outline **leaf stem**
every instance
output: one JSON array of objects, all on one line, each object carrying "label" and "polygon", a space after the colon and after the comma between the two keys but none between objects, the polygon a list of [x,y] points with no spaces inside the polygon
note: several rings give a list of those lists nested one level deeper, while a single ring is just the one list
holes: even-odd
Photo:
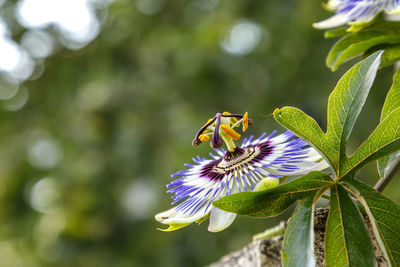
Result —
[{"label": "leaf stem", "polygon": [[287,225],[285,221],[281,221],[280,224],[274,227],[268,229],[261,233],[259,233],[253,236],[253,241],[266,239],[281,235],[283,234],[286,228],[286,224]]},{"label": "leaf stem", "polygon": [[399,157],[395,160],[394,160],[390,167],[390,169],[385,173],[384,177],[379,180],[373,188],[379,192],[382,192],[387,185],[393,178],[395,175],[400,169],[400,157]]}]

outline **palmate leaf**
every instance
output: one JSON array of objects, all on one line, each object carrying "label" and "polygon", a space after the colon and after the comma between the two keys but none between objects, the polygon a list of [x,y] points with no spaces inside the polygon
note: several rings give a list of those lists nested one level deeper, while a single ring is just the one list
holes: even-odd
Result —
[{"label": "palmate leaf", "polygon": [[313,195],[322,188],[329,186],[333,181],[327,174],[320,172],[312,172],[307,175],[290,182],[271,189],[259,192],[244,192],[227,196],[219,200],[213,202],[214,206],[223,210],[243,215],[246,215],[256,217],[267,217],[279,215],[288,208],[296,201],[310,195]]},{"label": "palmate leaf", "polygon": [[382,51],[374,53],[374,54],[352,67],[339,81],[334,90],[329,97],[328,102],[328,120],[327,135],[329,142],[331,142],[334,150],[331,154],[334,159],[337,169],[339,169],[340,160],[338,159],[345,157],[345,145],[348,138],[359,115],[368,95],[380,63],[380,58]]},{"label": "palmate leaf", "polygon": [[[354,178],[355,172],[368,162],[388,155],[400,149],[400,108],[398,104],[396,89],[390,91],[391,100],[387,100],[382,116],[382,120],[368,138],[351,157],[346,155],[346,143],[365,102],[380,64],[383,51],[378,51],[354,66],[342,77],[329,97],[327,110],[328,121],[326,134],[315,120],[300,110],[292,107],[285,107],[274,111],[273,115],[278,122],[306,141],[321,153],[332,169],[333,173],[312,172],[307,175],[272,189],[260,192],[246,192],[228,196],[212,203],[218,208],[239,214],[260,217],[276,216],[285,210],[299,199],[299,203],[289,223],[284,242],[283,261],[284,266],[300,265],[312,267],[315,263],[312,256],[312,215],[315,198],[319,197],[324,190],[331,189],[331,203],[326,236],[326,266],[374,266],[374,254],[370,239],[363,219],[358,209],[349,196],[346,189],[355,194],[361,192],[360,203],[363,199],[366,207],[375,204],[373,199],[378,197],[369,192],[368,196],[353,186],[347,185],[351,182],[358,183]],[[400,244],[400,237],[392,235],[393,240],[389,240],[388,230],[381,230],[385,227],[397,231],[398,226],[389,220],[380,219],[376,224],[377,232],[384,236],[381,243],[385,247],[386,255],[391,262],[399,259],[391,254],[399,253],[396,244]],[[375,218],[384,216],[376,211],[369,210]],[[383,213],[388,213],[390,206],[385,205]],[[303,247],[299,255],[299,246]]]},{"label": "palmate leaf", "polygon": [[[320,152],[329,163],[336,175],[336,182],[327,186],[331,188],[331,204],[326,237],[326,266],[374,266],[374,255],[370,239],[362,218],[357,208],[342,185],[342,179],[345,181],[352,180],[356,171],[368,162],[380,158],[400,149],[400,109],[398,103],[396,90],[392,88],[389,94],[391,98],[385,105],[381,122],[369,137],[352,156],[348,157],[345,152],[347,140],[355,124],[357,118],[365,102],[379,66],[382,50],[373,54],[350,69],[340,80],[328,99],[328,120],[327,133],[323,132],[315,120],[296,108],[286,107],[274,111],[274,116],[277,121],[290,130],[307,141]],[[391,235],[394,239],[386,242],[395,248],[388,249],[394,254],[398,251],[395,244],[400,244],[400,237]],[[386,223],[388,228],[397,227],[392,221],[384,221],[379,227]],[[292,218],[298,223],[302,223],[297,214]],[[365,203],[373,203],[373,196]],[[387,204],[383,212],[389,213]],[[304,197],[301,203],[306,203]]]},{"label": "palmate leaf", "polygon": [[[382,121],[388,117],[391,112],[400,107],[400,68],[396,73],[393,78],[393,84],[387,95],[381,114],[381,121]],[[378,167],[378,171],[381,177],[385,177],[385,170],[387,170],[387,167],[391,165],[391,164],[395,158],[396,157],[392,154],[393,155],[383,157],[379,159],[377,163]],[[399,49],[399,58],[400,56],[400,47]]]},{"label": "palmate leaf", "polygon": [[334,90],[329,97],[328,104],[328,121],[327,134],[323,133],[316,121],[299,110],[291,107],[286,107],[274,110],[274,118],[281,124],[310,143],[323,155],[337,175],[339,176],[342,162],[347,160],[345,153],[345,145],[357,118],[365,102],[379,66],[382,51],[375,53],[366,59],[357,64],[348,71],[340,80]]},{"label": "palmate leaf", "polygon": [[386,257],[393,267],[400,267],[400,206],[387,198],[372,188],[354,179],[346,179],[346,187],[353,192],[365,209],[372,224],[375,236]]},{"label": "palmate leaf", "polygon": [[312,194],[299,201],[299,202],[287,226],[284,237],[282,253],[282,262],[284,267],[299,266],[315,266],[314,251],[314,231],[313,227],[314,203],[315,198],[318,197],[318,193],[316,194]]},{"label": "palmate leaf", "polygon": [[349,196],[346,190],[340,185],[335,185],[331,190],[330,210],[327,223],[326,238],[326,250],[325,257],[327,267],[345,266],[364,266],[362,267],[374,266],[375,257],[370,238],[362,217],[359,211]]}]

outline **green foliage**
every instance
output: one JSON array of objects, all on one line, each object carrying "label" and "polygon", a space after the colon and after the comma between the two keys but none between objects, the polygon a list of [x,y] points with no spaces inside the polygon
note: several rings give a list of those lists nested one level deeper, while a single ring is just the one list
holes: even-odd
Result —
[{"label": "green foliage", "polygon": [[327,223],[326,236],[326,264],[328,267],[333,266],[366,266],[364,267],[374,266],[374,253],[368,232],[361,215],[356,206],[350,198],[345,189],[340,185],[334,185],[331,189],[330,210]]},{"label": "green foliage", "polygon": [[[326,237],[326,266],[374,266],[374,253],[369,235],[360,212],[349,196],[349,192],[357,197],[366,209],[371,221],[375,220],[376,234],[387,252],[387,258],[393,264],[398,261],[399,227],[397,211],[400,207],[366,185],[361,186],[354,177],[355,173],[368,162],[385,157],[400,149],[400,103],[397,92],[400,82],[396,73],[392,88],[389,92],[382,113],[382,121],[351,157],[346,154],[346,144],[366,100],[380,64],[383,51],[378,51],[354,66],[344,74],[329,97],[327,111],[328,119],[326,132],[324,132],[315,120],[300,110],[292,107],[277,108],[273,113],[276,120],[288,129],[307,141],[321,153],[330,165],[332,173],[313,172],[305,176],[267,191],[254,193],[243,193],[223,198],[213,203],[219,208],[239,214],[260,217],[273,216],[280,213],[292,203],[299,199],[298,205],[289,223],[285,238],[283,265],[290,266],[297,258],[302,262],[301,266],[308,266],[311,260],[307,255],[312,255],[312,246],[310,242],[312,231],[310,226],[313,207],[317,198],[325,191],[330,189],[331,195]],[[303,244],[307,250],[303,256],[296,255],[296,250],[289,243],[297,244],[298,240],[303,240]],[[356,189],[349,189],[349,184]],[[390,238],[389,231],[393,232]]]},{"label": "green foliage", "polygon": [[227,196],[219,200],[213,202],[213,205],[221,209],[243,215],[247,215],[257,217],[266,217],[275,216],[283,212],[297,200],[316,193],[316,192],[332,183],[331,179],[327,174],[320,172],[312,172],[307,175],[286,184],[281,185],[274,188],[258,192],[244,192]]},{"label": "green foliage", "polygon": [[[387,95],[381,114],[381,121],[387,118],[392,111],[393,111],[400,106],[400,68],[396,73],[393,78],[393,84]],[[384,177],[388,166],[390,166],[394,159],[393,154],[392,155],[383,157],[378,160],[378,166],[379,176]]]},{"label": "green foliage", "polygon": [[395,203],[366,185],[354,179],[349,179],[349,183],[345,185],[358,199],[366,211],[372,224],[375,236],[376,236],[381,247],[386,257],[394,267],[400,266],[400,209],[399,205]]},{"label": "green foliage", "polygon": [[392,22],[377,20],[372,23],[364,25],[362,27],[355,29],[347,29],[343,27],[336,29],[327,31],[324,36],[327,38],[342,36],[334,45],[328,54],[326,61],[327,66],[334,71],[342,64],[358,56],[367,56],[379,50],[385,50],[384,54],[382,57],[382,66],[390,65],[399,59],[400,51],[400,22]]},{"label": "green foliage", "polygon": [[[314,251],[314,240],[313,225],[314,205],[313,205],[315,198],[319,194],[312,194],[299,201],[299,202],[288,224],[285,232],[282,251],[283,265],[288,267],[293,266],[315,266]],[[300,246],[303,249],[299,249]]]}]

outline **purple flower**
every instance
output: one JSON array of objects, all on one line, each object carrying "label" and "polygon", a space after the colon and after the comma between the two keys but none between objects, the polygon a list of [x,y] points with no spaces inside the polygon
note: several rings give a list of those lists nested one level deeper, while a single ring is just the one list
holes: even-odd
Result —
[{"label": "purple flower", "polygon": [[337,14],[327,19],[317,23],[312,24],[314,27],[320,29],[324,29],[337,27],[349,23],[366,23],[371,21],[379,12],[384,11],[391,14],[394,13],[398,13],[400,10],[400,0],[329,0],[326,6]]},{"label": "purple flower", "polygon": [[311,171],[327,169],[328,165],[318,152],[301,139],[295,138],[294,134],[288,131],[275,137],[276,130],[268,135],[264,133],[255,140],[253,135],[244,140],[239,148],[232,141],[241,137],[233,128],[237,127],[242,123],[244,132],[252,122],[246,115],[232,115],[228,113],[218,114],[214,118],[209,120],[196,136],[192,144],[197,145],[209,139],[207,135],[216,140],[222,139],[227,146],[228,150],[215,148],[215,154],[210,153],[210,159],[198,156],[193,159],[194,164],[185,164],[187,169],[179,171],[170,176],[176,179],[167,185],[168,192],[173,194],[173,200],[172,205],[177,205],[169,210],[160,213],[155,216],[156,220],[169,226],[168,231],[176,230],[193,222],[201,222],[210,216],[209,231],[214,232],[222,231],[230,225],[235,218],[236,214],[223,211],[212,206],[212,202],[227,195],[245,191],[252,191],[266,179],[277,179],[283,176],[291,176],[304,175]]}]

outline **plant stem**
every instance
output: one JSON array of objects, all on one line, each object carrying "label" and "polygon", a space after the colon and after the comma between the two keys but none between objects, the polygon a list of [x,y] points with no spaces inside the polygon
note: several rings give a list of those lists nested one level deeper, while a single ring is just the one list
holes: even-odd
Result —
[{"label": "plant stem", "polygon": [[378,191],[378,192],[382,192],[387,185],[392,179],[395,175],[400,169],[400,157],[399,157],[393,161],[390,168],[385,174],[385,176],[378,181],[374,187],[374,189]]},{"label": "plant stem", "polygon": [[268,239],[283,234],[286,228],[286,223],[285,221],[281,221],[279,225],[276,226],[266,230],[264,232],[260,233],[257,234],[253,236],[253,241],[257,240]]}]

